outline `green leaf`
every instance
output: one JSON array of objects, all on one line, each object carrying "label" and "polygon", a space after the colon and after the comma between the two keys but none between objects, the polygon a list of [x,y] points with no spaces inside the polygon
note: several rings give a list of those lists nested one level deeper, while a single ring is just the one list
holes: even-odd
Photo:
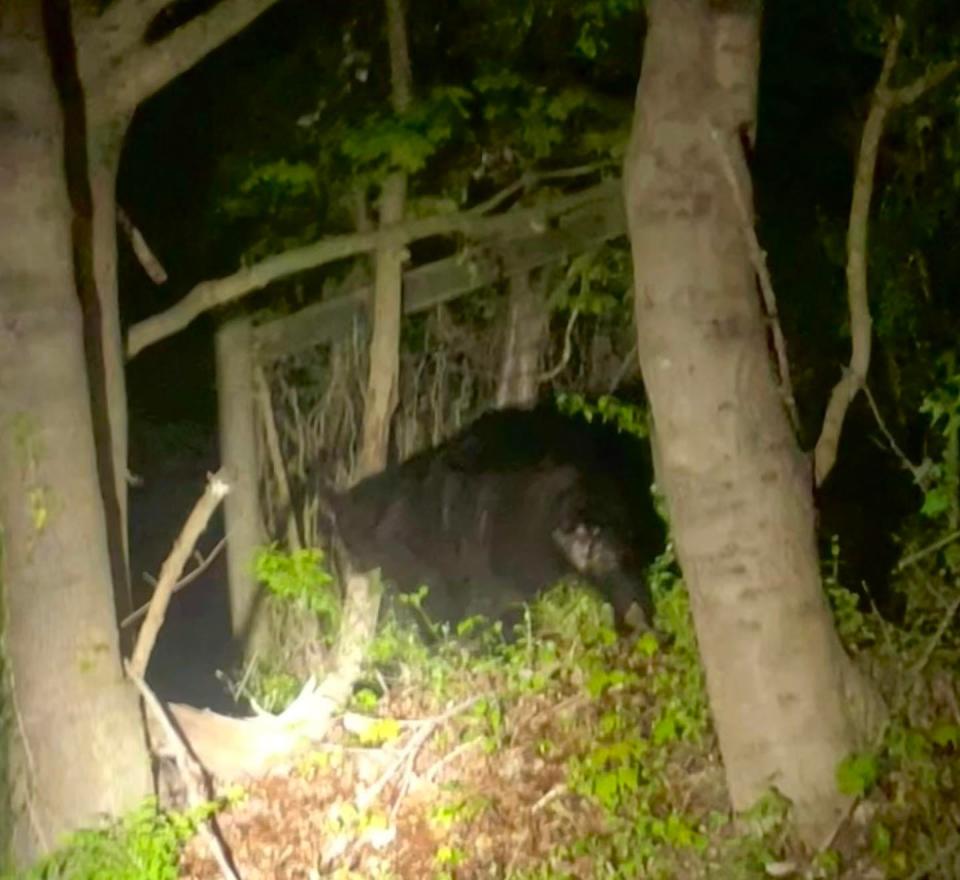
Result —
[{"label": "green leaf", "polygon": [[940,722],[933,727],[930,732],[930,739],[932,743],[941,748],[951,747],[956,748],[960,747],[960,725],[949,722]]},{"label": "green leaf", "polygon": [[863,753],[850,756],[841,762],[837,769],[836,777],[839,791],[843,794],[850,796],[859,797],[867,793],[875,784],[879,775],[879,769],[876,756],[869,753]]}]

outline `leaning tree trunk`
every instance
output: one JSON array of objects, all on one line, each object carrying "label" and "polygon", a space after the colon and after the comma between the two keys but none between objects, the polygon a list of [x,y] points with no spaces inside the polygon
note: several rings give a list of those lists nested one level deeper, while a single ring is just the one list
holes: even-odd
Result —
[{"label": "leaning tree trunk", "polygon": [[3,787],[14,803],[14,857],[21,864],[57,843],[64,833],[127,809],[152,788],[137,702],[121,671],[102,503],[98,482],[80,310],[71,261],[71,209],[66,189],[61,111],[45,53],[39,3],[34,0],[7,0],[0,12],[0,55],[4,72],[0,86],[0,234],[0,523],[3,539],[1,573],[4,647],[13,716],[10,776]]},{"label": "leaning tree trunk", "polygon": [[635,276],[635,304],[640,362],[658,433],[659,475],[668,503],[679,558],[689,593],[733,808],[744,809],[772,786],[794,801],[796,826],[805,840],[814,841],[834,826],[846,803],[834,783],[837,763],[856,746],[876,702],[840,647],[822,591],[815,541],[810,467],[798,447],[785,412],[769,360],[764,319],[731,177],[748,206],[751,186],[739,139],[753,136],[759,48],[759,2],[718,4],[709,0],[649,0],[649,20],[630,147],[625,169],[627,206]]}]

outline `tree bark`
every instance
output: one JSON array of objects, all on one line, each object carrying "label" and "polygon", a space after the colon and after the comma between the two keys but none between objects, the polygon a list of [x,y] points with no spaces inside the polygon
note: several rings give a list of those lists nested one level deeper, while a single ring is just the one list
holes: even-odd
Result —
[{"label": "tree bark", "polygon": [[227,558],[231,627],[234,636],[250,656],[261,646],[266,634],[266,619],[260,606],[260,590],[253,572],[254,553],[264,542],[260,513],[257,481],[259,473],[256,426],[252,333],[249,317],[241,316],[227,321],[218,328],[216,336],[216,353],[220,448],[221,462],[233,484],[224,501],[225,530],[227,537]]},{"label": "tree bark", "polygon": [[[115,0],[101,13],[95,5],[75,4],[78,65],[84,86],[89,138],[86,145],[93,212],[93,276],[100,298],[101,339],[113,461],[113,487],[117,511],[115,523],[108,515],[108,526],[118,537],[125,570],[129,559],[127,519],[128,423],[124,362],[124,346],[120,322],[117,269],[116,212],[116,180],[122,146],[133,112],[142,101],[190,67],[272,5],[277,0],[223,0],[156,42],[148,44],[143,39],[150,21],[169,4],[169,0]],[[123,619],[132,609],[128,575],[118,589],[118,619]]]},{"label": "tree bark", "polygon": [[122,592],[118,597],[118,619],[124,618],[134,609],[129,579],[128,502],[128,419],[122,331],[120,320],[117,262],[117,242],[116,183],[122,144],[130,118],[124,117],[107,124],[102,123],[88,129],[87,154],[92,203],[93,280],[101,303],[101,322],[100,337],[103,353],[107,403],[113,461],[113,490],[115,494],[119,521],[107,525],[118,532],[126,573]]},{"label": "tree bark", "polygon": [[[765,327],[742,223],[713,138],[731,155],[741,156],[740,135],[753,136],[759,53],[759,3],[727,4],[732,13],[707,0],[652,0],[626,173],[626,199],[634,269],[638,352],[658,434],[658,476],[667,499],[680,562],[687,585],[732,803],[740,811],[773,786],[794,802],[796,828],[806,841],[817,842],[832,829],[847,804],[834,783],[837,763],[855,747],[882,711],[871,688],[860,678],[841,648],[821,588],[815,540],[811,472],[793,436],[769,361]],[[746,162],[737,169],[742,193],[751,193]]]},{"label": "tree bark", "polygon": [[[397,402],[402,301],[403,264],[408,255],[401,237],[388,238],[375,252],[374,261],[375,276],[368,378],[365,400],[362,436],[358,457],[356,479],[360,480],[384,469],[388,459],[391,421]],[[393,110],[399,114],[409,107],[412,95],[412,81],[403,10],[401,0],[386,0],[387,24],[390,57]],[[405,174],[396,171],[383,182],[380,200],[380,226],[387,227],[399,224],[403,217],[406,199],[407,179]]]},{"label": "tree bark", "polygon": [[[539,387],[539,370],[541,358],[547,341],[548,313],[543,291],[542,279],[534,279],[532,272],[521,272],[510,275],[509,282],[507,327],[496,398],[496,408],[512,407],[531,407],[536,404]],[[542,272],[545,277],[549,270],[543,268]]]},{"label": "tree bark", "polygon": [[5,649],[14,718],[8,786],[14,808],[13,857],[21,865],[58,843],[63,834],[130,808],[152,788],[136,695],[122,676],[100,488],[98,484],[81,314],[71,257],[71,207],[66,188],[62,113],[44,46],[41,4],[35,0],[10,0],[0,12],[0,50],[4,72],[0,86],[0,232],[0,522],[3,536],[2,575]]}]

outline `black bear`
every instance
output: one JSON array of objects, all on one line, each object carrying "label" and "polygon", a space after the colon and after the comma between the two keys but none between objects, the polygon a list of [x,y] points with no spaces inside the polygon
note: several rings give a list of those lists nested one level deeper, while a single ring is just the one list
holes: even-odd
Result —
[{"label": "black bear", "polygon": [[456,621],[475,614],[498,620],[565,576],[576,574],[596,588],[612,605],[620,626],[635,602],[649,624],[653,609],[644,569],[663,546],[665,528],[656,513],[651,495],[652,471],[648,445],[609,426],[562,414],[550,406],[530,410],[508,409],[485,414],[448,441],[364,481],[331,501],[338,534],[355,568],[381,568],[386,580],[405,592],[426,584],[430,589],[423,608],[433,620]]}]

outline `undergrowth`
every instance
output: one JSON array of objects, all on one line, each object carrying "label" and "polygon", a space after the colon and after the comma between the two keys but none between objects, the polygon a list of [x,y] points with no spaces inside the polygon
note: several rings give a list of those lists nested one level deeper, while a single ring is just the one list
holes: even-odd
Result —
[{"label": "undergrowth", "polygon": [[[731,816],[712,729],[688,603],[669,549],[650,570],[657,611],[656,631],[618,639],[609,607],[573,584],[562,584],[532,606],[509,640],[497,626],[478,619],[430,630],[428,642],[404,613],[387,613],[349,710],[376,720],[360,729],[342,729],[282,777],[251,783],[250,803],[275,801],[265,815],[286,817],[266,831],[263,818],[225,810],[222,824],[236,857],[256,861],[260,876],[280,876],[268,853],[304,851],[302,868],[320,877],[545,880],[592,878],[875,878],[959,877],[960,727],[956,706],[957,634],[943,622],[951,600],[940,578],[939,605],[932,598],[907,627],[895,627],[863,608],[828,572],[826,582],[839,631],[850,654],[876,678],[892,711],[881,741],[838,767],[838,784],[854,798],[848,821],[819,853],[803,853],[789,836],[789,804],[773,793],[741,817]],[[31,878],[209,878],[218,874],[196,839],[185,846],[197,823],[147,806],[110,830],[77,834],[69,846],[27,875]],[[264,675],[249,684],[259,702],[281,706],[293,691],[292,677],[282,685]],[[385,784],[367,801],[361,797],[369,761]],[[392,777],[382,770],[405,755],[408,762]]]}]

